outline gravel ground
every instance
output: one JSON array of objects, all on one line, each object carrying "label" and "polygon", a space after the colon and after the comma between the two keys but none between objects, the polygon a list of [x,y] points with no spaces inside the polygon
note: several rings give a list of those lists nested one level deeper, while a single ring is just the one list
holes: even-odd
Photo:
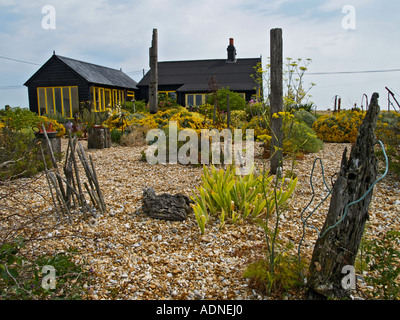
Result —
[{"label": "gravel ground", "polygon": [[[29,224],[30,232],[43,241],[32,242],[34,252],[62,251],[75,246],[80,252],[78,260],[86,261],[93,271],[91,283],[87,287],[87,299],[208,299],[212,300],[231,299],[272,299],[261,294],[249,286],[249,280],[242,277],[246,265],[258,257],[262,257],[265,244],[265,233],[256,223],[228,224],[220,231],[218,223],[207,225],[205,235],[201,236],[194,215],[190,215],[185,222],[170,222],[151,219],[140,212],[142,191],[145,186],[154,188],[157,194],[165,192],[174,194],[179,192],[190,196],[201,181],[202,168],[178,165],[150,165],[139,160],[143,147],[116,147],[100,150],[86,150],[86,142],[82,141],[86,151],[93,158],[107,207],[108,213],[95,220],[83,221],[82,215],[75,215],[73,225],[56,223],[44,175],[16,181],[5,191],[3,186],[0,192],[9,192],[18,202],[5,203],[4,208],[11,208],[20,217],[40,217],[40,223]],[[301,212],[311,199],[310,174],[314,159],[322,158],[326,178],[329,184],[332,176],[338,171],[342,154],[345,144],[325,144],[325,148],[317,154],[305,155],[303,159],[298,159],[294,171],[298,174],[299,182],[281,222],[279,239],[294,243],[294,253],[302,236]],[[370,209],[370,220],[368,224],[368,237],[374,237],[380,232],[393,228],[399,229],[400,209],[398,182],[389,176],[376,186]],[[316,231],[307,228],[301,251],[302,259],[310,259],[316,238]],[[317,192],[312,209],[326,196],[320,168],[317,164],[313,181]],[[318,229],[322,228],[329,203],[329,199],[309,219]],[[302,299],[293,292],[283,299]],[[358,283],[359,290],[355,295],[362,296],[363,283]],[[12,226],[3,224],[3,230],[17,225]],[[23,222],[18,218],[20,228]]]}]

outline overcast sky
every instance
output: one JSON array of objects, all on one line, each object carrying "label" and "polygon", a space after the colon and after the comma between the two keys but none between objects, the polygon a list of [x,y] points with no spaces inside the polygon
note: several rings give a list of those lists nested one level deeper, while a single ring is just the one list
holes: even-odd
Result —
[{"label": "overcast sky", "polygon": [[[342,107],[360,106],[364,92],[370,98],[373,92],[379,92],[381,109],[388,109],[386,86],[394,92],[400,103],[400,2],[385,0],[296,0],[132,0],[128,1],[106,0],[48,0],[44,1],[20,0],[0,0],[0,109],[7,105],[28,107],[27,88],[22,86],[53,53],[72,58],[123,70],[137,82],[141,79],[143,70],[148,71],[150,65],[148,56],[153,27],[158,29],[159,43],[159,61],[207,59],[225,59],[229,38],[234,38],[238,58],[255,58],[261,56],[265,65],[269,54],[270,28],[283,28],[284,57],[312,59],[305,81],[306,85],[313,82],[317,85],[311,90],[312,100],[319,109],[333,108],[333,97],[338,94],[342,99]],[[49,25],[48,12],[42,10],[45,5],[53,6],[56,12],[54,30],[43,27]],[[338,74],[314,74],[348,71],[381,71],[385,72]]]}]

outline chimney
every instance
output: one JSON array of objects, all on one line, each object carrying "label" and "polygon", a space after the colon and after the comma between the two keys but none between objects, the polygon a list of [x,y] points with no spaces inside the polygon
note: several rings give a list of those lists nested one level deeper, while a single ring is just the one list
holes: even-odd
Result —
[{"label": "chimney", "polygon": [[229,40],[229,45],[227,49],[228,54],[227,57],[227,61],[228,63],[232,63],[236,62],[236,50],[234,46],[234,40],[235,39],[231,38]]}]

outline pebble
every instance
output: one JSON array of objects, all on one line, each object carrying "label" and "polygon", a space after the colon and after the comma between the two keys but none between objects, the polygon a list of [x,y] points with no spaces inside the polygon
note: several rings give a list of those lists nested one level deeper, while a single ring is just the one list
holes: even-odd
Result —
[{"label": "pebble", "polygon": [[[202,168],[178,165],[152,166],[144,162],[137,161],[143,148],[114,147],[107,149],[88,151],[94,160],[98,177],[109,209],[108,214],[98,216],[95,225],[91,226],[84,222],[80,213],[74,214],[74,225],[60,228],[60,235],[69,235],[64,238],[57,237],[47,240],[39,245],[52,249],[65,250],[72,246],[79,249],[78,259],[88,261],[94,273],[86,287],[92,288],[89,299],[108,299],[110,287],[116,288],[115,299],[211,299],[215,300],[228,299],[270,299],[251,287],[249,280],[243,278],[242,274],[247,264],[265,253],[265,233],[256,223],[244,222],[240,224],[226,223],[223,229],[219,230],[219,223],[210,222],[206,227],[206,234],[201,236],[194,215],[189,216],[187,220],[182,222],[168,222],[150,219],[140,211],[142,188],[146,186],[153,186],[157,193],[174,193],[183,192],[189,196],[196,185],[201,183]],[[310,173],[313,161],[317,157],[323,158],[325,177],[331,177],[339,169],[343,145],[326,143],[325,150],[317,154],[305,155],[304,160],[297,160],[295,171],[299,178],[298,191],[288,203],[288,211],[284,212],[280,224],[279,240],[286,244],[289,240],[295,244],[295,252],[302,234],[301,213],[312,197],[310,190]],[[382,198],[388,195],[388,191],[378,184],[374,192],[382,194],[374,198],[370,208],[370,222],[371,234],[380,230],[386,230],[398,218],[386,205]],[[301,248],[302,256],[309,257],[312,253],[317,235],[315,231],[306,227],[306,235]],[[325,221],[329,201],[325,201],[308,221],[320,229]],[[319,202],[318,191],[324,188],[322,179],[315,179],[316,198],[305,214],[309,214]],[[109,177],[118,178],[121,188],[115,184],[116,190],[110,190],[115,181],[106,182]],[[47,183],[44,177],[34,182],[38,190]],[[400,197],[396,194],[390,206],[400,207]],[[39,205],[37,211],[41,216],[46,209]],[[289,300],[302,298],[290,294],[286,295]],[[382,212],[387,212],[386,221],[382,221],[383,216]],[[44,228],[44,236],[52,230]],[[41,196],[37,201],[44,202]],[[86,239],[97,239],[90,242]],[[125,207],[120,210],[121,203]]]}]

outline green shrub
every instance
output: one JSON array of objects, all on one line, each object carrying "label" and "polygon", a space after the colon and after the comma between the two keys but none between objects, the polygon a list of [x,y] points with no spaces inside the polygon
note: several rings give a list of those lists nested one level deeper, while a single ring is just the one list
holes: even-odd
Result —
[{"label": "green shrub", "polygon": [[15,108],[10,108],[6,110],[0,110],[0,119],[2,123],[12,131],[18,131],[25,128],[37,126],[37,124],[41,121],[37,114],[32,112],[26,108],[14,107]]},{"label": "green shrub", "polygon": [[399,299],[400,295],[400,248],[400,232],[391,230],[379,236],[378,239],[367,241],[363,246],[363,255],[368,266],[369,273],[365,278],[366,282],[374,288],[370,292],[373,297],[381,300],[394,299]]},{"label": "green shrub", "polygon": [[70,121],[70,119],[63,116],[61,113],[57,112],[56,113],[46,114],[44,116],[49,119],[55,120],[59,123],[62,124],[66,123]]},{"label": "green shrub", "polygon": [[253,117],[260,117],[265,113],[269,111],[269,107],[267,106],[266,106],[260,102],[254,102],[252,99],[246,106],[244,110],[245,110],[246,116],[246,120],[250,122]]},{"label": "green shrub", "polygon": [[301,122],[303,122],[308,126],[311,128],[316,120],[317,120],[315,116],[309,112],[304,110],[300,110],[295,112],[294,113],[295,119],[296,119]]},{"label": "green shrub", "polygon": [[[378,121],[376,131],[377,138],[384,143],[389,162],[389,168],[390,172],[396,174],[394,175],[400,176],[400,114],[397,112],[381,112]],[[378,150],[377,153],[378,157],[384,162],[384,159],[382,150]]]},{"label": "green shrub", "polygon": [[244,124],[246,120],[246,112],[243,110],[233,110],[231,113],[231,127],[234,128],[241,128]]},{"label": "green shrub", "polygon": [[279,208],[283,206],[293,192],[297,183],[297,178],[291,179],[287,182],[286,178],[279,179],[279,186],[276,193],[277,197],[275,204],[275,186],[272,181],[274,176],[269,176],[267,171],[255,177],[253,170],[246,176],[236,175],[235,166],[231,165],[225,170],[221,168],[218,172],[213,165],[210,170],[203,165],[202,185],[197,188],[198,194],[194,194],[192,198],[195,203],[193,208],[201,233],[204,234],[205,230],[205,226],[211,219],[218,218],[222,229],[226,221],[234,223],[248,219],[256,219],[265,215],[270,216]]},{"label": "green shrub", "polygon": [[[7,128],[2,128],[0,135],[0,180],[12,179],[13,178],[33,176],[44,169],[44,165],[39,145],[34,136],[32,130],[28,129],[21,130],[21,132],[13,132]],[[51,167],[49,159],[47,159],[48,163],[48,167]]]},{"label": "green shrub", "polygon": [[302,122],[298,122],[294,121],[293,123],[285,126],[284,129],[284,134],[285,138],[284,145],[284,151],[289,153],[301,151],[309,153],[315,153],[323,149],[324,145],[323,141],[321,141],[310,127],[306,124]]},{"label": "green shrub", "polygon": [[299,262],[298,257],[299,256],[289,253],[290,244],[285,248],[279,250],[281,251],[276,257],[272,267],[271,264],[270,259],[259,259],[249,264],[243,274],[243,277],[250,279],[250,287],[254,288],[264,294],[272,294],[281,299],[286,292],[298,290],[303,286],[303,280],[302,275],[305,268],[305,262]]},{"label": "green shrub", "polygon": [[[73,255],[77,253],[72,249],[64,253],[56,253],[53,255],[41,255],[35,258],[34,261],[29,261],[21,251],[25,246],[26,241],[22,238],[18,238],[10,243],[3,243],[0,247],[0,300],[61,299],[65,299],[72,300],[81,299],[84,293],[83,286],[88,279],[88,272],[83,269],[83,266],[77,265],[73,260]],[[51,266],[55,269],[56,275],[55,289],[49,288],[44,290],[42,283],[47,273],[42,273],[44,266]]]},{"label": "green shrub", "polygon": [[[238,93],[229,90],[229,87],[227,88],[218,89],[217,94],[218,109],[221,111],[227,112],[227,97],[229,93],[229,103],[230,109],[231,111],[236,110],[244,110],[244,109],[246,105],[246,100]],[[211,105],[214,105],[215,99],[213,95],[209,95],[207,99],[207,103]]]},{"label": "green shrub", "polygon": [[121,140],[121,138],[123,134],[122,130],[115,128],[113,129],[112,129],[110,133],[111,135],[111,141],[115,143],[119,144]]}]

